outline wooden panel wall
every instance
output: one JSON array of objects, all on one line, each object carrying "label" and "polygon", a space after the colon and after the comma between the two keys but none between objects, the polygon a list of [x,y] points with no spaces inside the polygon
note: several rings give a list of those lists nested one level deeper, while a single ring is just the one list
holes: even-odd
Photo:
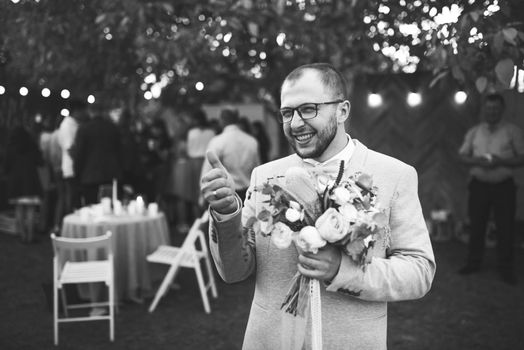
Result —
[{"label": "wooden panel wall", "polygon": [[[433,209],[445,208],[451,210],[460,220],[466,216],[468,169],[459,162],[457,153],[467,129],[478,121],[479,100],[478,96],[469,96],[467,102],[458,106],[454,101],[455,87],[440,85],[429,88],[430,74],[364,76],[355,81],[352,90],[352,115],[349,127],[351,134],[371,148],[399,159],[415,167],[419,175],[419,195],[426,215]],[[381,94],[383,101],[382,106],[374,108],[368,106],[367,97],[371,90]],[[415,107],[409,106],[405,100],[409,91],[421,92],[422,96],[422,103]]]}]

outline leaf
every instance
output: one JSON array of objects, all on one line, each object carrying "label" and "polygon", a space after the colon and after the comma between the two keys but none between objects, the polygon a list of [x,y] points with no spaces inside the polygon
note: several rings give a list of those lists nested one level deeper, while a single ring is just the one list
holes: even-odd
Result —
[{"label": "leaf", "polygon": [[271,215],[271,213],[267,210],[263,210],[257,215],[258,220],[265,221],[267,221]]},{"label": "leaf", "polygon": [[163,3],[162,6],[168,14],[170,14],[174,12],[174,10],[173,5],[172,5],[168,3]]},{"label": "leaf", "polygon": [[454,65],[452,68],[452,74],[455,79],[461,82],[464,82],[465,80],[465,76],[462,70],[458,65]]},{"label": "leaf", "polygon": [[95,20],[95,23],[98,24],[99,24],[105,20],[106,16],[105,12],[104,14],[98,15]]},{"label": "leaf", "polygon": [[495,53],[498,55],[502,52],[503,47],[504,43],[504,36],[502,32],[498,32],[493,38],[492,46]]},{"label": "leaf", "polygon": [[254,37],[258,37],[259,35],[259,31],[258,24],[254,22],[249,22],[248,25],[248,29],[250,34]]},{"label": "leaf", "polygon": [[515,28],[506,28],[502,30],[505,41],[513,45],[517,45],[516,41],[515,40],[517,36],[518,32]]},{"label": "leaf", "polygon": [[441,72],[434,77],[429,84],[429,88],[430,88],[434,87],[437,83],[439,81],[447,75],[450,72],[446,70]]},{"label": "leaf", "polygon": [[245,226],[249,228],[253,226],[257,221],[257,218],[255,217],[250,217],[246,222]]},{"label": "leaf", "polygon": [[478,11],[474,11],[470,13],[470,15],[474,22],[477,22],[480,16],[480,12]]},{"label": "leaf", "polygon": [[479,92],[479,93],[483,93],[485,90],[487,86],[488,81],[486,77],[482,76],[482,77],[477,78],[475,82],[476,87]]},{"label": "leaf", "polygon": [[495,72],[498,80],[507,88],[509,88],[512,79],[514,74],[514,65],[515,67],[513,60],[509,58],[505,58],[507,59],[500,60],[495,67]]}]

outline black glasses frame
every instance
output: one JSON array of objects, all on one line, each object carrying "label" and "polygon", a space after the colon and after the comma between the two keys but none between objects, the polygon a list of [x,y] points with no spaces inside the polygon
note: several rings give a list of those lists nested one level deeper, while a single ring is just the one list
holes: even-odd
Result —
[{"label": "black glasses frame", "polygon": [[[279,111],[279,119],[280,123],[287,123],[291,122],[296,111],[299,116],[302,120],[307,120],[315,118],[318,114],[318,107],[321,105],[327,105],[339,103],[346,101],[338,98],[338,100],[331,101],[318,103],[308,102],[309,103],[304,103],[294,108],[290,107],[281,108]],[[315,108],[315,112],[314,116],[308,117],[304,117],[300,109],[307,105],[313,105]],[[291,112],[291,116],[287,121],[285,115],[283,114]]]}]

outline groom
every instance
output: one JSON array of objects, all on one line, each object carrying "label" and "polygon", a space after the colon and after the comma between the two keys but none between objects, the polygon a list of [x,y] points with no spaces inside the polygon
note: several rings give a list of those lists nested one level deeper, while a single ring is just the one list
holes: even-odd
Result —
[{"label": "groom", "polygon": [[[281,336],[291,337],[295,334],[280,334],[282,312],[280,306],[297,269],[302,275],[322,281],[321,286],[323,341],[324,349],[386,349],[387,319],[387,302],[422,298],[430,288],[435,272],[435,261],[417,193],[418,179],[414,168],[391,157],[372,151],[346,133],[344,125],[350,112],[346,83],[342,75],[330,64],[318,63],[298,67],[287,76],[281,87],[281,107],[279,116],[286,138],[297,153],[254,168],[247,197],[243,205],[235,194],[231,178],[215,154],[210,152],[206,155],[213,168],[202,177],[202,194],[209,203],[211,215],[210,232],[211,251],[221,278],[230,283],[241,281],[256,273],[255,291],[242,349],[279,349]],[[376,242],[372,261],[364,271],[337,247],[328,244],[317,253],[298,253],[296,248],[279,249],[271,243],[270,237],[254,234],[253,230],[243,226],[250,217],[257,216],[266,204],[261,193],[252,189],[266,182],[268,178],[283,175],[289,167],[320,167],[325,163],[344,159],[347,175],[360,171],[372,175],[374,184],[378,187],[379,207],[385,208],[391,232]],[[309,343],[310,336],[306,334],[305,339]]]}]

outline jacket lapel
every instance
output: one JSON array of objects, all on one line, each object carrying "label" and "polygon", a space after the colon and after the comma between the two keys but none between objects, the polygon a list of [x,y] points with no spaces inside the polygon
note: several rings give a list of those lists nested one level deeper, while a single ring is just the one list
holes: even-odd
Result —
[{"label": "jacket lapel", "polygon": [[352,139],[355,145],[355,148],[352,156],[349,161],[349,164],[346,170],[347,175],[353,174],[357,172],[364,172],[365,163],[367,159],[368,153],[368,148],[356,139]]}]

